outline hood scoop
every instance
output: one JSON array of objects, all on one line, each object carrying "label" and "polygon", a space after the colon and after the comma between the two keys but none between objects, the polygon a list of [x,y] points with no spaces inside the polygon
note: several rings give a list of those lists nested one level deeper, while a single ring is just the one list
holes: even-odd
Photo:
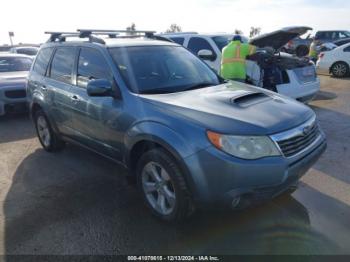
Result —
[{"label": "hood scoop", "polygon": [[271,100],[272,98],[266,94],[261,92],[249,92],[251,93],[242,94],[242,95],[231,98],[230,101],[232,104],[237,105],[241,107],[246,107],[254,105],[258,103],[264,102],[268,100]]}]

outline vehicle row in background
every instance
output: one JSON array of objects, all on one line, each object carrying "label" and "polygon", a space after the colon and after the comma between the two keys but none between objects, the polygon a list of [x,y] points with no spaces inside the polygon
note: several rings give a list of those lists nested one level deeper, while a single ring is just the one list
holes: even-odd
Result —
[{"label": "vehicle row in background", "polygon": [[[338,46],[348,43],[350,38],[350,32],[345,30],[330,30],[328,31],[317,31],[314,37],[311,37],[311,34],[308,34],[304,39],[301,35],[289,41],[282,49],[282,51],[287,53],[294,54],[299,57],[303,57],[308,55],[310,50],[310,45],[314,40],[317,47],[316,50],[318,53],[325,50],[321,50],[324,44],[333,43]],[[302,35],[304,35],[309,31],[313,29],[309,27],[307,31]]]},{"label": "vehicle row in background", "polygon": [[[263,87],[299,100],[303,102],[310,101],[320,89],[320,82],[317,76],[314,64],[309,59],[295,57],[280,52],[283,46],[291,40],[306,33],[311,28],[307,27],[290,27],[259,36],[250,40],[243,39],[258,47],[257,54],[251,61],[247,63],[247,73],[248,77],[255,86]],[[213,34],[183,33],[178,33],[174,34],[166,34],[162,35],[185,47],[205,61],[209,66],[219,73],[221,65],[222,49],[232,40],[232,35],[224,34]],[[273,73],[264,75],[262,73],[262,69],[270,70]]]}]

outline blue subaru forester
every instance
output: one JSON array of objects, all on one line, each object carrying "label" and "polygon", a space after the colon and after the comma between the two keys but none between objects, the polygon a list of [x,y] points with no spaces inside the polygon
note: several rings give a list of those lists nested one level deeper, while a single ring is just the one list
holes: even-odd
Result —
[{"label": "blue subaru forester", "polygon": [[168,221],[184,219],[198,207],[217,205],[240,208],[262,200],[267,200],[285,192],[292,193],[298,181],[322,154],[326,147],[326,139],[317,122],[314,112],[305,105],[275,93],[241,83],[223,81],[205,63],[181,46],[158,38],[151,32],[135,32],[131,35],[122,31],[79,30],[75,33],[52,32],[49,41],[41,47],[30,72],[27,89],[31,112],[39,139],[44,149],[50,152],[61,150],[66,142],[78,144],[117,162],[128,168],[130,177],[135,178],[146,203],[156,216]]}]

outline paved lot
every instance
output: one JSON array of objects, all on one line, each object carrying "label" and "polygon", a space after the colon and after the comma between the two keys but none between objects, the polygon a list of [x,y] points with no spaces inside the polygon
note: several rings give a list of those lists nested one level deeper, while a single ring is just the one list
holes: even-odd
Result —
[{"label": "paved lot", "polygon": [[239,212],[213,211],[200,212],[184,225],[178,226],[164,224],[154,219],[143,205],[140,197],[134,187],[127,185],[123,177],[124,169],[94,154],[70,145],[62,153],[48,154],[42,150],[35,136],[32,124],[25,116],[0,119],[0,199],[2,207],[0,214],[0,254],[181,254],[245,254],[249,253],[264,254],[350,254],[350,80],[337,80],[327,77],[322,77],[322,90],[312,105],[328,138],[328,149],[319,162],[308,173],[303,179],[300,189],[290,197],[283,197],[259,207]]}]

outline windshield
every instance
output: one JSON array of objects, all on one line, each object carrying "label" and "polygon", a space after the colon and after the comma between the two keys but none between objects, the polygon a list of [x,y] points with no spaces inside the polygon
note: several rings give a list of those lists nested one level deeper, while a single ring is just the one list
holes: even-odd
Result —
[{"label": "windshield", "polygon": [[29,71],[32,63],[32,59],[24,57],[0,57],[0,72],[6,72],[25,71]]},{"label": "windshield", "polygon": [[31,56],[35,56],[37,54],[38,50],[37,48],[18,48],[20,49],[16,49],[16,52],[19,54],[23,54]]},{"label": "windshield", "polygon": [[132,92],[143,94],[155,94],[179,92],[197,88],[201,88],[219,84],[221,79],[202,61],[184,48],[177,46],[138,46],[136,47],[125,47],[111,48],[110,52],[124,80]]}]

